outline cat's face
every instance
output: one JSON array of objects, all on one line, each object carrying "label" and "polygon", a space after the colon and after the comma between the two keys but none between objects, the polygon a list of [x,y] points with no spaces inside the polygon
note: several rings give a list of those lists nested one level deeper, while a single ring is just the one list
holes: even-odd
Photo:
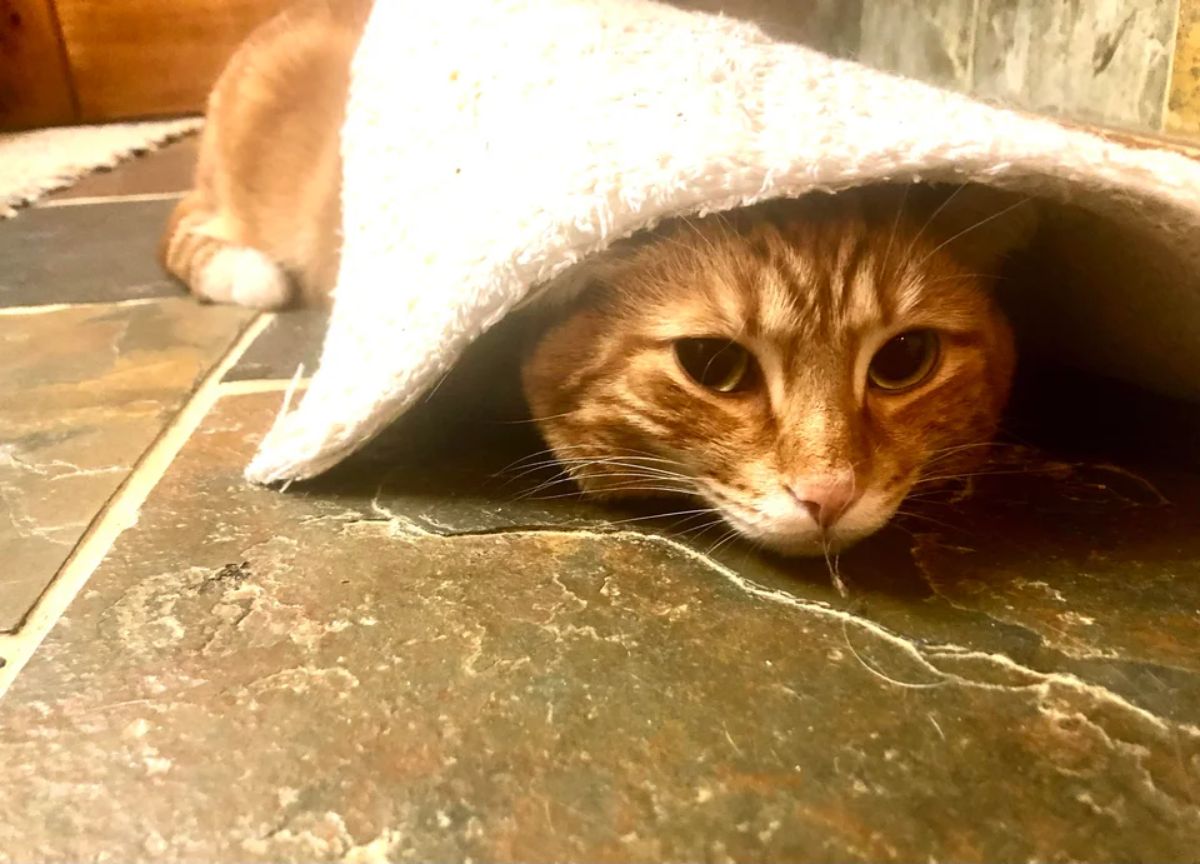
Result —
[{"label": "cat's face", "polygon": [[524,387],[533,414],[557,458],[585,492],[614,496],[675,493],[699,499],[750,540],[788,554],[821,554],[859,540],[884,526],[917,483],[960,470],[991,436],[1006,400],[1015,361],[1011,331],[989,293],[989,272],[1004,244],[994,241],[959,250],[941,214],[930,223],[930,210],[891,191],[758,208],[669,230],[597,269],[597,280],[539,342],[524,366]]}]

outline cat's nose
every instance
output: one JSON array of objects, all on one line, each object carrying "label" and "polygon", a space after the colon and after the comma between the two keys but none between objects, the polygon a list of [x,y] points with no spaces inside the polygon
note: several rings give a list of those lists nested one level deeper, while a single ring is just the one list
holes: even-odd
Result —
[{"label": "cat's nose", "polygon": [[809,514],[817,524],[826,529],[831,528],[846,511],[853,500],[855,493],[855,481],[851,474],[818,478],[786,484],[788,491]]}]

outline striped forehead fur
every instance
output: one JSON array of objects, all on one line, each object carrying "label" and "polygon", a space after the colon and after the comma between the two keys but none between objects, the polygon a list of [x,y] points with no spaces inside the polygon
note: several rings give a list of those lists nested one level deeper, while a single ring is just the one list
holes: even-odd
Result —
[{"label": "striped forehead fur", "polygon": [[[858,211],[835,218],[827,214],[812,220],[784,220],[766,211],[731,218],[716,216],[699,223],[683,223],[653,247],[641,250],[634,260],[645,283],[642,290],[651,301],[667,286],[686,280],[696,289],[696,306],[704,306],[716,336],[741,334],[768,339],[836,339],[841,334],[887,323],[910,310],[918,299],[923,281],[902,262],[911,262],[916,246],[929,251],[907,227],[872,224]],[[887,254],[891,245],[902,247],[890,262]]]}]

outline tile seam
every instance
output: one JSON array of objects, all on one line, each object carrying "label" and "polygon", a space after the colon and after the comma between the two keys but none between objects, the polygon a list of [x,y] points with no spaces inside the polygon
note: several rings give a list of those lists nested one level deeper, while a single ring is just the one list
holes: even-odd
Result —
[{"label": "tile seam", "polygon": [[137,523],[142,506],[211,409],[225,393],[221,380],[272,321],[274,313],[264,313],[251,320],[214,366],[207,373],[181,408],[141,456],[122,485],[95,518],[63,565],[15,632],[0,635],[0,657],[6,661],[0,672],[0,700],[4,697],[11,685],[77,595],[85,586],[123,532]]},{"label": "tile seam", "polygon": [[188,194],[186,190],[176,192],[142,193],[90,196],[81,196],[73,198],[60,198],[44,200],[35,203],[32,209],[43,210],[117,203],[132,203],[177,200]]},{"label": "tile seam", "polygon": [[119,307],[128,307],[146,305],[174,299],[183,299],[186,295],[180,293],[168,295],[149,297],[138,297],[113,300],[87,300],[76,302],[49,303],[45,304],[5,307],[0,305],[0,317],[8,316],[15,317],[46,314],[80,308]]},{"label": "tile seam", "polygon": [[268,378],[222,381],[219,386],[222,396],[237,396],[269,393],[284,392],[291,388],[300,391],[305,390],[311,382],[311,378],[288,379]]}]

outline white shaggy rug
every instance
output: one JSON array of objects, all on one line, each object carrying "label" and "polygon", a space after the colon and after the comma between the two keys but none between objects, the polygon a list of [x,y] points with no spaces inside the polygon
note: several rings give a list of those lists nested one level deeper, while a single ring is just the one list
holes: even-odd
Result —
[{"label": "white shaggy rug", "polygon": [[51,191],[65,187],[86,174],[99,168],[112,167],[130,156],[154,149],[200,127],[202,121],[198,119],[142,122],[54,128],[24,132],[0,134],[0,218],[10,218],[22,206],[34,201]]}]

